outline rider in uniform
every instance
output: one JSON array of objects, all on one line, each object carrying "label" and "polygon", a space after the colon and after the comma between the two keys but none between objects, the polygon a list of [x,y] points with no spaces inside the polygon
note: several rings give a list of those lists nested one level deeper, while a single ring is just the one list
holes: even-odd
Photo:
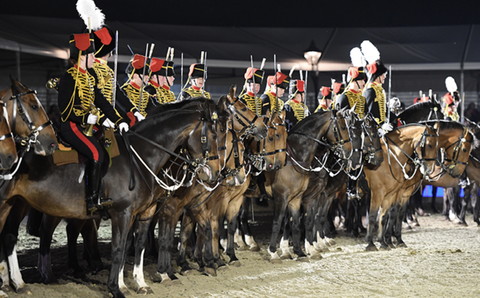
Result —
[{"label": "rider in uniform", "polygon": [[275,76],[269,76],[267,79],[267,84],[266,88],[265,93],[261,95],[262,103],[262,115],[266,115],[267,110],[270,109],[271,115],[276,110],[278,104],[278,110],[281,111],[283,110],[283,101],[280,99],[288,88],[290,82],[290,78],[286,75],[278,71]]},{"label": "rider in uniform", "polygon": [[262,116],[262,101],[260,97],[255,95],[259,93],[265,72],[262,70],[250,67],[248,67],[244,75],[245,83],[244,87],[246,92],[239,96],[239,99],[249,107],[258,116]]},{"label": "rider in uniform", "polygon": [[332,106],[332,91],[330,87],[322,86],[319,93],[317,97],[319,104],[315,110],[314,113],[316,113],[320,111],[327,111],[331,110]]},{"label": "rider in uniform", "polygon": [[[137,122],[143,120],[144,118],[116,84],[114,71],[109,67],[107,61],[115,47],[115,36],[110,28],[105,25],[103,28],[94,32],[95,51],[95,60],[92,68],[95,72],[97,77],[97,86],[108,101],[113,105],[113,87],[117,88],[116,93],[115,103],[117,110],[124,119],[130,119],[130,126],[133,126]],[[107,126],[111,126],[108,120],[107,122]]]},{"label": "rider in uniform", "polygon": [[362,120],[365,114],[365,98],[362,94],[363,89],[365,85],[366,77],[363,67],[350,67],[348,71],[348,79],[349,83],[345,92],[337,97],[335,103],[335,109],[339,110],[346,107],[349,109],[355,107],[355,112]]},{"label": "rider in uniform", "polygon": [[371,76],[364,92],[366,107],[366,111],[372,114],[377,123],[381,127],[378,129],[380,137],[391,131],[395,127],[397,127],[397,120],[396,116],[393,112],[387,113],[389,112],[387,108],[385,92],[382,86],[386,77],[387,70],[382,61],[381,60],[377,60],[367,66],[368,73]]},{"label": "rider in uniform", "polygon": [[127,82],[120,88],[123,90],[130,101],[144,118],[147,116],[146,110],[149,103],[150,97],[149,93],[144,90],[146,85],[149,80],[148,73],[148,69],[149,65],[145,61],[145,56],[137,54],[136,53],[130,62],[129,62],[125,71],[128,76],[129,76]]},{"label": "rider in uniform", "polygon": [[195,63],[190,66],[189,74],[189,78],[186,84],[190,81],[191,86],[188,88],[184,88],[181,93],[181,100],[188,100],[197,97],[204,97],[208,99],[212,99],[210,93],[204,90],[205,79],[206,77],[205,68],[204,64]]},{"label": "rider in uniform", "polygon": [[149,84],[146,89],[156,100],[153,102],[156,104],[164,104],[176,101],[175,94],[170,89],[175,79],[175,74],[173,66],[173,61],[167,61],[162,59],[156,58],[152,58],[150,64],[150,73],[149,75],[150,79]]},{"label": "rider in uniform", "polygon": [[289,131],[294,125],[302,120],[306,117],[310,115],[308,107],[304,102],[305,89],[305,82],[302,80],[293,80],[290,82],[289,93],[289,100],[285,103],[284,108],[286,112],[286,119],[287,131]]},{"label": "rider in uniform", "polygon": [[129,126],[126,122],[105,98],[97,86],[97,78],[95,73],[87,70],[92,67],[94,62],[94,52],[92,44],[93,36],[88,33],[70,35],[70,61],[73,65],[62,77],[59,84],[58,103],[61,113],[61,122],[60,131],[64,140],[70,144],[80,153],[88,158],[86,170],[86,200],[88,213],[93,213],[98,209],[111,204],[111,200],[99,198],[102,175],[101,168],[104,158],[104,150],[94,136],[86,136],[83,131],[87,125],[100,125],[98,114],[100,112],[117,125],[121,133],[129,131]]}]

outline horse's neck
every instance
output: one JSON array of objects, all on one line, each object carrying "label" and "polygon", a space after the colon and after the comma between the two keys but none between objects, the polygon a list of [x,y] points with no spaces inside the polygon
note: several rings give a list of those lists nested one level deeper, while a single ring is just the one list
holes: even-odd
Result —
[{"label": "horse's neck", "polygon": [[439,136],[438,141],[438,147],[440,148],[444,148],[454,143],[460,138],[463,136],[461,135],[463,131],[457,130],[453,130],[445,129],[443,130],[439,130],[438,133]]},{"label": "horse's neck", "polygon": [[[398,129],[388,134],[388,136],[392,142],[388,142],[389,150],[390,150],[396,153],[397,157],[406,159],[406,155],[401,152],[402,149],[407,155],[411,156],[414,152],[415,140],[419,138],[424,129],[425,128],[419,127],[412,126],[414,127],[405,127],[401,129]],[[386,150],[385,145],[382,140],[382,146],[385,152]]]}]

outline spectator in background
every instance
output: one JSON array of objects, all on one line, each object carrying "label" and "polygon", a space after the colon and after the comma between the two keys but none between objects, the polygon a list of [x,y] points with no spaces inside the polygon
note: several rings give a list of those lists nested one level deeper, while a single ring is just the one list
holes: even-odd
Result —
[{"label": "spectator in background", "polygon": [[470,120],[476,123],[479,121],[480,121],[480,113],[475,107],[475,103],[471,102],[468,106],[464,113],[464,116]]}]

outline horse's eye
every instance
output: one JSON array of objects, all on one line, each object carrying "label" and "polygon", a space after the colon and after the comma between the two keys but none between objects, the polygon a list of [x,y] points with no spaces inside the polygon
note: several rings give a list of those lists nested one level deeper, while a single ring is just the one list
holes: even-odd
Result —
[{"label": "horse's eye", "polygon": [[430,149],[432,149],[434,147],[430,144],[429,144],[426,146]]},{"label": "horse's eye", "polygon": [[39,106],[37,105],[32,105],[31,108],[35,111],[37,111],[39,108]]},{"label": "horse's eye", "polygon": [[463,152],[467,152],[467,149],[465,148],[463,148]]},{"label": "horse's eye", "polygon": [[222,128],[219,130],[223,133],[225,133],[226,130],[223,128]]},{"label": "horse's eye", "polygon": [[278,139],[280,139],[280,135],[279,134],[275,134],[275,137]]},{"label": "horse's eye", "polygon": [[271,142],[275,141],[274,140],[274,138],[272,137],[270,137],[267,139]]},{"label": "horse's eye", "polygon": [[246,112],[247,110],[247,108],[245,107],[241,109],[242,112]]},{"label": "horse's eye", "polygon": [[215,141],[217,138],[217,136],[215,135],[212,137]]}]

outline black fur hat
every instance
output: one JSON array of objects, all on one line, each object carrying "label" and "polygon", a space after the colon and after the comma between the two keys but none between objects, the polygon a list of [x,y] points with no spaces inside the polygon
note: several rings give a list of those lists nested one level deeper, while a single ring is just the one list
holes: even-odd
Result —
[{"label": "black fur hat", "polygon": [[70,59],[78,60],[79,53],[81,50],[81,55],[83,55],[94,52],[93,39],[93,38],[92,34],[87,33],[84,33],[80,34],[74,34],[70,35],[69,41],[70,55]]}]

